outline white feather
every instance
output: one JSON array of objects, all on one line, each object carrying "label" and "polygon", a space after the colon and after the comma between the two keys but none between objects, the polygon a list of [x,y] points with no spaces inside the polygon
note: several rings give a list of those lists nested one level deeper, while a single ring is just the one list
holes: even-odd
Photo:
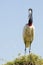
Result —
[{"label": "white feather", "polygon": [[25,44],[26,42],[26,48],[30,46],[30,41],[32,44],[32,42],[34,38],[34,26],[33,25],[31,26],[25,25],[23,31],[23,39]]}]

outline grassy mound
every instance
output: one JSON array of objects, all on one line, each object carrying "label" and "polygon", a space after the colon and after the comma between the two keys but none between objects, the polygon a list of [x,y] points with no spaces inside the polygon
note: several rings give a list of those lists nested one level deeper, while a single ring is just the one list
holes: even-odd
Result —
[{"label": "grassy mound", "polygon": [[8,62],[5,64],[3,65],[43,65],[43,59],[40,57],[36,55],[32,54],[29,55],[21,56],[17,58],[13,61],[12,62]]}]

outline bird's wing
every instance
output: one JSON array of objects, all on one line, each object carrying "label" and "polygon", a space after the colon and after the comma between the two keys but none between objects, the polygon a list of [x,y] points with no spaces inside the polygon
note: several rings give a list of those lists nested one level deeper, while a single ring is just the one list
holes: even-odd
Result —
[{"label": "bird's wing", "polygon": [[35,29],[33,25],[32,30],[32,41],[33,41],[35,34]]},{"label": "bird's wing", "polygon": [[27,39],[25,39],[27,36],[27,25],[25,25],[23,29],[23,39],[25,44],[25,40]]},{"label": "bird's wing", "polygon": [[30,46],[30,42],[29,31],[29,27],[25,25],[23,31],[23,38],[24,42],[26,45],[26,47],[29,47]]}]

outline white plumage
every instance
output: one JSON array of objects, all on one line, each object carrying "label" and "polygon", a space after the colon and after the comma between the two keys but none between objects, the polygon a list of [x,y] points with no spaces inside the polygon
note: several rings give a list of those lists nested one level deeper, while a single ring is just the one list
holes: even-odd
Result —
[{"label": "white plumage", "polygon": [[30,47],[30,45],[32,42],[34,38],[34,28],[33,24],[30,26],[26,24],[24,27],[23,32],[23,37],[24,43],[26,47],[26,48]]}]

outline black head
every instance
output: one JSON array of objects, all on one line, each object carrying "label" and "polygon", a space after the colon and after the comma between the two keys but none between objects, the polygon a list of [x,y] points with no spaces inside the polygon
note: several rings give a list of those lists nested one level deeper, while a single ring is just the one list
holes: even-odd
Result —
[{"label": "black head", "polygon": [[32,9],[30,9],[32,8],[28,9],[29,13],[29,17],[28,24],[31,26],[33,22],[32,15]]},{"label": "black head", "polygon": [[32,14],[33,12],[31,8],[28,9],[29,14],[29,18],[33,17],[32,16]]}]

